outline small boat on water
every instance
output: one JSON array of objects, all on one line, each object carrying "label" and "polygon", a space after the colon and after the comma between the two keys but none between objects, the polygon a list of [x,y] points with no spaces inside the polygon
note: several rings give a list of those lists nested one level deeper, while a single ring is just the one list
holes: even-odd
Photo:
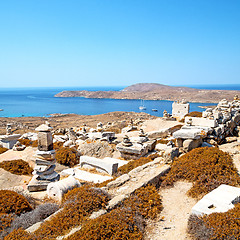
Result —
[{"label": "small boat on water", "polygon": [[153,112],[158,112],[158,110],[156,109],[152,109]]},{"label": "small boat on water", "polygon": [[139,110],[146,110],[146,107],[144,105],[144,100],[141,99],[141,105],[139,106]]}]

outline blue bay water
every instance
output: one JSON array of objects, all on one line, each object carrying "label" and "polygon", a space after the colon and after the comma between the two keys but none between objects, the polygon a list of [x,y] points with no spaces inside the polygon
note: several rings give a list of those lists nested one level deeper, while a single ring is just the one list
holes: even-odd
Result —
[{"label": "blue bay water", "polygon": [[[116,111],[130,111],[139,112],[140,100],[114,99],[102,99],[80,98],[55,98],[54,95],[64,90],[88,90],[92,91],[99,90],[120,90],[125,87],[108,87],[68,88],[38,88],[0,89],[0,109],[5,110],[0,112],[0,117],[10,117],[33,116],[47,116],[54,113],[73,113],[83,115],[93,115]],[[147,108],[144,112],[157,116],[162,116],[164,109],[171,113],[172,101],[149,100],[145,100],[144,104]],[[222,86],[218,86],[202,86],[197,88],[220,89],[227,89],[240,90],[240,85],[234,85],[231,87],[230,85]],[[203,109],[198,106],[208,106],[214,104],[208,103],[190,103],[190,111],[203,111]],[[153,112],[152,109],[157,109],[159,112]]]}]

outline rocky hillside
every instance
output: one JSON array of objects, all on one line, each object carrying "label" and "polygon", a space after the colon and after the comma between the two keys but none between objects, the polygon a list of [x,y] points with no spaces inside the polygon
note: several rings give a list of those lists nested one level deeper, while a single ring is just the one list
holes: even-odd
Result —
[{"label": "rocky hillside", "polygon": [[153,83],[138,83],[125,88],[125,89],[122,90],[124,93],[125,91],[130,92],[149,92],[166,91],[176,91],[174,90],[181,91],[195,91],[196,89],[185,87],[175,87],[161,84]]},{"label": "rocky hillside", "polygon": [[142,83],[138,84],[134,84],[120,91],[64,91],[59,93],[54,96],[57,97],[74,97],[97,98],[102,98],[125,99],[134,99],[157,100],[168,100],[175,101],[184,99],[190,102],[203,102],[216,103],[222,99],[233,100],[235,95],[240,95],[240,91],[226,90],[210,90],[198,89],[183,87],[174,87],[160,84],[152,83]]}]

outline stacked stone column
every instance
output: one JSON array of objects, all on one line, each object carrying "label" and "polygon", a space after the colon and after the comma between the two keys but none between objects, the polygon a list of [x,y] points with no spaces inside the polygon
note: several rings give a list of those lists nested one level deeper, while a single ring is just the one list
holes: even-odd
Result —
[{"label": "stacked stone column", "polygon": [[51,182],[58,181],[59,179],[59,175],[58,173],[54,171],[56,166],[55,151],[53,148],[53,141],[51,131],[52,129],[48,123],[40,125],[37,129],[36,127],[36,131],[38,131],[38,149],[36,153],[36,157],[35,162],[36,164],[34,168],[33,175],[34,175],[28,186],[28,190],[31,191],[38,191],[45,190],[47,189],[47,185]]}]

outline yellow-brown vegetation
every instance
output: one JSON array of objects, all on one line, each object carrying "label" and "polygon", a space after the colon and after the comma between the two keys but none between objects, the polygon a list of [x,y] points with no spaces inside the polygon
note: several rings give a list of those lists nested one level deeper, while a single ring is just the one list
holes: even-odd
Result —
[{"label": "yellow-brown vegetation", "polygon": [[191,112],[184,116],[187,117],[202,117],[202,112],[196,111],[192,111],[194,112]]},{"label": "yellow-brown vegetation", "polygon": [[0,154],[4,153],[4,152],[8,151],[8,149],[3,147],[0,147]]},{"label": "yellow-brown vegetation", "polygon": [[135,218],[131,211],[127,209],[118,208],[96,219],[91,220],[86,223],[81,229],[81,230],[70,236],[65,240],[107,240],[105,239],[112,240],[119,240],[124,239],[141,240],[143,239],[143,235],[136,223],[137,223]]},{"label": "yellow-brown vegetation", "polygon": [[53,142],[53,147],[56,151],[57,150],[63,146],[63,142],[56,142],[54,144]]},{"label": "yellow-brown vegetation", "polygon": [[5,237],[4,236],[4,240],[40,240],[40,238],[37,238],[23,229],[21,228],[14,230],[9,234]]},{"label": "yellow-brown vegetation", "polygon": [[75,165],[79,163],[79,157],[77,155],[77,150],[73,148],[65,147],[60,147],[56,152],[56,158],[57,162],[63,165],[70,166],[68,167],[73,167]]},{"label": "yellow-brown vegetation", "polygon": [[152,185],[148,185],[148,186],[137,189],[132,196],[128,198],[122,203],[122,207],[129,209],[130,208],[132,212],[132,214],[136,214],[140,215],[145,219],[153,219],[160,213],[162,209],[162,205],[160,196],[157,191],[156,187]]},{"label": "yellow-brown vegetation", "polygon": [[6,214],[0,213],[0,233],[6,228],[10,227],[11,224],[14,218],[13,214]]},{"label": "yellow-brown vegetation", "polygon": [[107,239],[111,240],[118,239],[128,239],[141,240],[143,239],[144,225],[144,221],[149,218],[154,219],[160,212],[162,208],[161,200],[156,188],[150,184],[149,186],[141,188],[137,190],[117,208],[104,215],[99,217],[99,218],[87,221],[82,227],[81,230],[70,236],[67,240],[76,240],[80,239],[85,240],[103,240]]},{"label": "yellow-brown vegetation", "polygon": [[0,168],[4,168],[3,169],[10,172],[14,174],[21,175],[32,175],[30,174],[34,171],[33,170],[29,165],[29,164],[21,159],[18,160],[4,161],[0,163]]},{"label": "yellow-brown vegetation", "polygon": [[30,146],[33,147],[37,147],[38,145],[38,141],[36,140],[33,141],[28,139],[21,139],[17,140],[23,145],[25,145],[26,147]]},{"label": "yellow-brown vegetation", "polygon": [[141,166],[147,163],[152,161],[156,158],[160,156],[156,153],[157,154],[153,154],[147,157],[142,157],[136,160],[132,160],[130,161],[126,164],[118,168],[117,176],[119,176],[125,174],[129,172],[135,168],[139,166]]},{"label": "yellow-brown vegetation", "polygon": [[237,170],[233,164],[232,158],[229,154],[222,151],[217,148],[197,148],[182,156],[172,163],[172,167],[168,174],[163,179],[162,186],[174,185],[173,184],[176,180],[184,179],[193,182],[193,187],[189,190],[188,194],[193,197],[198,197],[202,194],[206,194],[222,184],[228,184],[234,186],[240,185],[240,178],[238,174]]},{"label": "yellow-brown vegetation", "polygon": [[49,220],[44,222],[41,226],[35,233],[36,236],[42,239],[49,238],[47,237],[54,239],[58,236],[62,235],[68,232],[72,228],[81,224],[92,212],[96,211],[105,207],[109,199],[109,197],[99,189],[94,188],[88,185],[87,186],[83,186],[79,188],[76,188],[70,191],[64,196],[63,203],[63,210],[58,213]]},{"label": "yellow-brown vegetation", "polygon": [[22,213],[27,212],[32,210],[32,208],[26,199],[26,198],[19,194],[13,191],[7,190],[0,190],[0,213],[10,214],[11,213],[16,213],[14,214],[19,215]]},{"label": "yellow-brown vegetation", "polygon": [[220,213],[213,213],[209,215],[205,215],[201,217],[194,216],[194,215],[190,217],[188,224],[188,231],[192,236],[195,239],[201,240],[202,239],[220,240],[235,239],[240,239],[240,203],[237,203],[234,208],[226,212]]}]

